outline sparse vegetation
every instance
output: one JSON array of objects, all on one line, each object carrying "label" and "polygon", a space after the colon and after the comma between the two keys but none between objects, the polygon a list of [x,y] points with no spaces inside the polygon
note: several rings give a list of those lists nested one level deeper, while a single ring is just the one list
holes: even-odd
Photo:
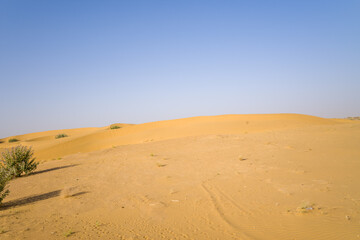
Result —
[{"label": "sparse vegetation", "polygon": [[122,127],[115,125],[111,125],[113,126],[110,126],[111,131],[112,130],[121,128]]},{"label": "sparse vegetation", "polygon": [[158,162],[157,165],[159,167],[163,167],[167,166],[167,164],[161,163]]},{"label": "sparse vegetation", "polygon": [[9,143],[18,142],[19,140],[15,138],[10,138],[8,141]]},{"label": "sparse vegetation", "polygon": [[100,223],[102,222],[96,221],[95,225],[96,227],[100,227],[104,225],[105,224]]},{"label": "sparse vegetation", "polygon": [[70,230],[68,230],[68,231],[64,233],[64,235],[65,237],[69,237],[75,233],[74,231]]},{"label": "sparse vegetation", "polygon": [[55,139],[64,138],[69,136],[66,134],[59,134],[55,136]]},{"label": "sparse vegetation", "polygon": [[0,170],[0,204],[1,204],[3,199],[9,194],[9,191],[6,187],[11,177],[9,173],[1,163]]},{"label": "sparse vegetation", "polygon": [[37,168],[38,162],[35,162],[35,158],[33,158],[33,151],[31,147],[29,147],[20,145],[9,149],[7,149],[2,153],[1,158],[1,162],[3,166],[4,169],[13,177],[19,177],[23,174],[27,175],[33,171]]},{"label": "sparse vegetation", "polygon": [[360,117],[348,117],[345,119],[354,120],[360,120]]},{"label": "sparse vegetation", "polygon": [[[38,163],[35,163],[35,158],[32,158],[33,153],[32,149],[20,145],[10,149],[6,149],[1,155],[0,160],[0,206],[4,198],[11,192],[7,189],[7,185],[11,178],[21,176],[22,172],[23,173],[27,174],[36,169]],[[0,232],[3,233],[5,232]]]}]

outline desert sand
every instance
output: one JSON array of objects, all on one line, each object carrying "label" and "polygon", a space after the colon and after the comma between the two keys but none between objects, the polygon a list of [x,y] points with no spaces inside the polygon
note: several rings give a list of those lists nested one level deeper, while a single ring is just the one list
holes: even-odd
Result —
[{"label": "desert sand", "polygon": [[[33,174],[12,180],[9,185],[10,194],[0,208],[0,239],[173,239],[306,240],[345,240],[360,239],[360,121],[343,119],[326,119],[312,116],[295,114],[260,114],[256,115],[228,115],[190,118],[138,124],[115,124],[122,128],[112,130],[108,127],[57,130],[14,136],[20,142],[8,143],[8,138],[1,139],[0,150],[20,144],[33,147],[36,157],[41,163]],[[68,134],[65,138],[55,139],[56,134]]]}]

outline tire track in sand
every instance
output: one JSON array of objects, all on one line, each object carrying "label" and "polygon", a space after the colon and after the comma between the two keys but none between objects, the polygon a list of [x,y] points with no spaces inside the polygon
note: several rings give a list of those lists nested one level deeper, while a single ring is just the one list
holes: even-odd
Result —
[{"label": "tire track in sand", "polygon": [[249,240],[259,240],[255,237],[249,233],[250,229],[250,226],[241,225],[241,223],[249,222],[249,217],[250,213],[244,209],[239,206],[236,202],[220,190],[217,188],[205,182],[201,184],[202,187],[209,197],[212,203],[215,210],[225,224],[234,230],[234,231],[226,233],[230,234],[234,239]]}]

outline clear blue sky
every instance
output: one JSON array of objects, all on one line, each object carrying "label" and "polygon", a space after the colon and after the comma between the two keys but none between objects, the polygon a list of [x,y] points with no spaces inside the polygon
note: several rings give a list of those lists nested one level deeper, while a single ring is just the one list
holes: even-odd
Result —
[{"label": "clear blue sky", "polygon": [[360,115],[360,0],[261,1],[210,1],[183,0],[175,1],[115,1],[65,0],[57,1],[0,0],[0,79],[1,83],[0,104],[0,137],[39,131],[67,128],[102,126],[117,122],[136,123],[204,115],[260,113],[299,113],[327,117],[343,117]]}]

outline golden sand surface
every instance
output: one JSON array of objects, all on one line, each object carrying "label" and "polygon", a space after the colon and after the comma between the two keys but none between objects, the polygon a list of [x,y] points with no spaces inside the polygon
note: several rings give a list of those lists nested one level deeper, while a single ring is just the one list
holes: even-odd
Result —
[{"label": "golden sand surface", "polygon": [[[107,127],[58,130],[27,134],[1,139],[0,150],[21,144],[33,147],[37,159],[41,162],[34,174],[12,180],[9,185],[10,193],[0,208],[0,239],[179,239],[310,240],[351,240],[360,239],[360,121],[341,119],[329,119],[297,114],[255,114],[251,115],[227,115],[189,118],[138,124],[116,124],[119,129]],[[56,134],[66,133],[68,137],[56,139]],[[20,142],[8,143],[9,138],[18,138]]]}]

